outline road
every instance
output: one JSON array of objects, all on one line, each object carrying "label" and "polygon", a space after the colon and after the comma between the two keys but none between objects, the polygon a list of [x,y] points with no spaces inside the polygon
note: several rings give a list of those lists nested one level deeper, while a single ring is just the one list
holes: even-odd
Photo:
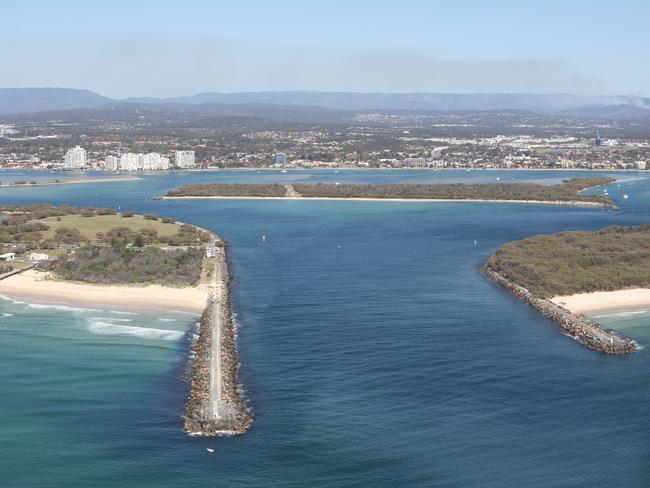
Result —
[{"label": "road", "polygon": [[[222,391],[221,350],[221,326],[222,278],[221,280],[222,267],[220,259],[215,259],[215,267],[213,272],[211,284],[214,298],[212,312],[213,313],[212,322],[213,326],[210,359],[210,373],[211,371],[209,408],[208,417],[215,419],[222,418]],[[215,248],[213,239],[208,245],[214,254]]]}]

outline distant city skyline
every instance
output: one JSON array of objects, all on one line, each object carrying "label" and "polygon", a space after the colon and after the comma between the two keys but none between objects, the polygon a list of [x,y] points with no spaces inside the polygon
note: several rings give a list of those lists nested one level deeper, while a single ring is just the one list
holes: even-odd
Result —
[{"label": "distant city skyline", "polygon": [[146,0],[132,3],[121,0],[89,6],[78,0],[49,2],[39,0],[2,5],[3,27],[0,40],[4,46],[2,87],[82,87],[112,98],[146,96],[165,97],[207,92],[283,91],[298,90],[370,92],[511,93],[564,93],[586,95],[650,95],[650,67],[643,61],[650,36],[644,25],[650,14],[650,3],[628,0],[617,2],[576,0],[571,2],[497,1],[460,0],[454,3],[407,0],[398,3],[380,0],[299,2],[295,0],[274,2],[244,1],[236,3],[188,0],[180,4]]}]

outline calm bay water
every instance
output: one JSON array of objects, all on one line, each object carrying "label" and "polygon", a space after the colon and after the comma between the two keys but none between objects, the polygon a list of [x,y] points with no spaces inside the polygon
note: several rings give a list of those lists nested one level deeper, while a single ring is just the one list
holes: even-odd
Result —
[{"label": "calm bay water", "polygon": [[[0,188],[0,202],[48,202],[112,207],[171,216],[218,231],[231,245],[243,380],[257,415],[255,426],[245,436],[213,439],[188,438],[180,430],[187,386],[183,380],[188,342],[196,317],[174,312],[127,315],[104,310],[46,308],[0,299],[0,470],[2,487],[113,486],[164,487],[191,486],[265,487],[354,486],[524,487],[640,487],[650,485],[649,381],[650,355],[647,348],[629,357],[607,357],[589,351],[563,335],[545,319],[481,277],[477,269],[495,248],[508,241],[540,233],[650,222],[650,180],[608,185],[622,211],[503,204],[287,201],[153,201],[149,198],[187,181],[339,181],[344,182],[445,181],[536,181],[551,183],[580,173],[501,171],[334,171],[291,172],[220,172],[147,176],[140,181],[31,188]],[[603,322],[650,345],[650,312],[602,317]]]}]

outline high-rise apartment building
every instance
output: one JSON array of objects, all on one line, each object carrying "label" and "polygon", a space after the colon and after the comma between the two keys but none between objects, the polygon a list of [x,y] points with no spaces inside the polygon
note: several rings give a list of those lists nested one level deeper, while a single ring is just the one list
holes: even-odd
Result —
[{"label": "high-rise apartment building", "polygon": [[85,167],[87,163],[87,157],[86,150],[80,146],[75,147],[70,149],[66,152],[64,159],[64,167],[67,169],[80,169]]},{"label": "high-rise apartment building", "polygon": [[175,159],[174,161],[176,166],[180,168],[195,168],[195,155],[194,151],[175,151]]},{"label": "high-rise apartment building", "polygon": [[283,165],[287,163],[288,162],[288,158],[287,154],[282,152],[279,152],[275,154],[274,161],[276,165]]},{"label": "high-rise apartment building", "polygon": [[117,171],[119,168],[119,159],[115,156],[111,155],[107,155],[105,159],[104,169],[107,171]]}]

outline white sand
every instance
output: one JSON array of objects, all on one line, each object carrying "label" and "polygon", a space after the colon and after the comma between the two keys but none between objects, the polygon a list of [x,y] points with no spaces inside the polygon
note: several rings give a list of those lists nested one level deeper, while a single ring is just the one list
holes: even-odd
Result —
[{"label": "white sand", "polygon": [[201,313],[205,309],[208,293],[208,286],[174,288],[157,285],[136,286],[116,285],[96,285],[47,279],[46,274],[35,270],[30,270],[0,281],[0,294],[17,298],[51,301],[98,306],[112,306],[117,308],[178,310]]},{"label": "white sand", "polygon": [[638,309],[650,309],[650,289],[641,288],[613,291],[608,291],[576,294],[567,296],[557,296],[552,298],[551,301],[568,309],[574,313],[592,314],[598,312],[603,312],[624,311]]},{"label": "white sand", "polygon": [[20,185],[9,184],[1,185],[0,188],[28,188],[38,186],[64,185],[69,184],[99,183],[119,182],[140,180],[140,177],[132,176],[124,176],[122,177],[89,178],[87,178],[53,181],[43,181],[32,184],[28,182]]},{"label": "white sand", "polygon": [[488,199],[438,199],[416,198],[354,198],[332,197],[270,197],[248,196],[163,196],[163,199],[177,199],[198,200],[203,199],[232,200],[275,200],[298,201],[324,200],[339,201],[362,201],[385,202],[445,202],[449,203],[464,202],[497,203],[528,204],[560,205],[575,206],[589,206],[604,207],[603,203],[584,201],[555,201]]}]

